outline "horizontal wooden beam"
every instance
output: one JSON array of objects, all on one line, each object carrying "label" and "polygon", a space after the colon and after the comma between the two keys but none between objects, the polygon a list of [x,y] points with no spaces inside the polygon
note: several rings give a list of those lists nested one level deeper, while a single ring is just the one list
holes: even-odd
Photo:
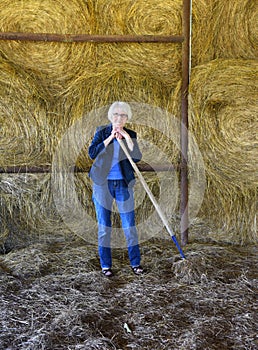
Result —
[{"label": "horizontal wooden beam", "polygon": [[[24,174],[22,173],[30,174],[51,173],[52,171],[52,167],[53,166],[49,165],[42,166],[44,165],[40,166],[14,166],[0,167],[0,174]],[[153,172],[172,171],[178,169],[178,165],[175,166],[171,164],[162,164],[150,165],[146,163],[141,163],[137,165],[140,171],[145,172]],[[71,173],[72,172],[79,173],[88,172],[90,168],[89,167],[85,168],[81,168],[76,166],[70,168]],[[61,167],[61,171],[65,171],[65,172],[69,171],[66,169],[62,169]]]},{"label": "horizontal wooden beam", "polygon": [[102,35],[80,34],[65,34],[43,33],[36,33],[14,32],[0,32],[0,40],[30,41],[55,42],[63,42],[67,43],[80,42],[96,42],[100,43],[115,42],[127,42],[160,43],[180,43],[184,41],[184,37],[180,35],[171,35],[167,36],[157,35]]}]

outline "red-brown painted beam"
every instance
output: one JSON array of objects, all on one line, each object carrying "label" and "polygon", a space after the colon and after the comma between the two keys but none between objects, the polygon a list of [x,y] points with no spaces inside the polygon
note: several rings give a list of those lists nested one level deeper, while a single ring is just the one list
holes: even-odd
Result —
[{"label": "red-brown painted beam", "polygon": [[56,42],[63,42],[67,43],[78,42],[96,42],[100,43],[115,42],[132,42],[155,43],[180,43],[184,41],[184,37],[179,35],[162,36],[160,35],[101,35],[79,34],[65,34],[43,33],[35,33],[13,32],[0,32],[0,40],[30,41]]}]

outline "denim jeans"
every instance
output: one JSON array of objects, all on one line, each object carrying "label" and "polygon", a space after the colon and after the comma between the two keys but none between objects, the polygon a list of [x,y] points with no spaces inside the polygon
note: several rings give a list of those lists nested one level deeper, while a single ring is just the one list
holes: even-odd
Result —
[{"label": "denim jeans", "polygon": [[133,188],[127,186],[124,180],[108,180],[105,184],[101,186],[94,184],[93,187],[93,201],[95,206],[98,224],[98,246],[101,268],[112,268],[111,241],[112,224],[111,222],[112,204],[115,199],[120,216],[123,230],[125,235],[130,263],[132,267],[140,265],[140,251],[138,241],[138,235],[135,223],[134,201]]}]

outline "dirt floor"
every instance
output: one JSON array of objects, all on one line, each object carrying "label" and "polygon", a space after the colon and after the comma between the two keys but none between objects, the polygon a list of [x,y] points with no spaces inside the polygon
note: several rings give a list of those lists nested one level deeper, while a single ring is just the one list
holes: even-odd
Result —
[{"label": "dirt floor", "polygon": [[253,246],[244,247],[212,242],[206,243],[195,241],[183,248],[187,259],[182,260],[171,240],[153,239],[141,245],[143,262],[146,272],[143,276],[135,276],[128,265],[127,252],[121,249],[113,249],[113,268],[116,275],[111,279],[104,278],[100,272],[96,246],[88,245],[82,240],[35,243],[0,256],[0,296],[1,315],[0,350],[21,350],[96,349],[156,349],[160,350],[169,349],[191,350],[258,349],[257,324],[257,249]]}]

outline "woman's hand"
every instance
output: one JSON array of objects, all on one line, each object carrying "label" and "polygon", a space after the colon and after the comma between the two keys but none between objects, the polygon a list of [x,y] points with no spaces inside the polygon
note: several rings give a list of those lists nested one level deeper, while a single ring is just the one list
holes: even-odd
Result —
[{"label": "woman's hand", "polygon": [[134,151],[133,150],[134,145],[132,140],[130,136],[123,128],[119,127],[114,127],[110,135],[104,142],[105,147],[107,147],[111,141],[115,138],[119,140],[125,138],[125,139],[130,150],[130,151]]},{"label": "woman's hand", "polygon": [[107,147],[113,139],[122,139],[123,137],[121,133],[121,129],[118,127],[115,128],[114,127],[110,135],[107,139],[104,140],[104,144],[106,148]]},{"label": "woman's hand", "polygon": [[122,128],[117,127],[116,129],[115,127],[116,138],[121,140],[122,138],[126,138],[125,139],[130,150],[131,152],[133,149],[134,145],[132,140],[129,134]]},{"label": "woman's hand", "polygon": [[114,137],[121,140],[123,137],[125,132],[122,128],[118,127],[115,127],[112,131],[113,134],[114,132]]}]

